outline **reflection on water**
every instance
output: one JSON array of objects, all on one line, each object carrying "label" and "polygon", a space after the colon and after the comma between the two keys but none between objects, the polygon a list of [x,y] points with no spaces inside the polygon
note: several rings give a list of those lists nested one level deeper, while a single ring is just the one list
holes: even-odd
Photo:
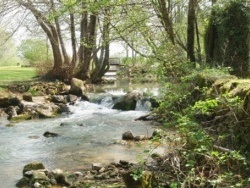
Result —
[{"label": "reflection on water", "polygon": [[[123,145],[111,144],[115,140],[121,139],[121,135],[126,131],[131,130],[135,135],[144,134],[152,135],[153,127],[147,122],[134,121],[134,119],[145,114],[145,111],[132,111],[124,112],[110,109],[111,100],[106,98],[102,103],[110,105],[102,105],[86,102],[77,102],[74,106],[70,106],[72,114],[67,114],[59,118],[33,121],[28,121],[15,124],[13,127],[6,127],[7,120],[0,120],[0,129],[1,133],[0,140],[0,160],[1,166],[0,181],[3,187],[14,187],[16,181],[21,178],[22,169],[24,165],[32,161],[38,161],[43,162],[48,169],[58,168],[72,170],[80,170],[87,167],[90,167],[93,162],[107,163],[120,160],[121,159],[135,161],[137,154],[144,149],[131,143],[127,145]],[[48,138],[42,137],[45,131],[58,133],[60,137]]]}]

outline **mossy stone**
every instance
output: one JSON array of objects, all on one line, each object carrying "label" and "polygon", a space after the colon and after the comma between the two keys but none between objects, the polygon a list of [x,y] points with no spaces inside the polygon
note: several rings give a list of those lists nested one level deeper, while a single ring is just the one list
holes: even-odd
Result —
[{"label": "mossy stone", "polygon": [[33,170],[36,170],[45,169],[45,165],[44,167],[43,163],[39,162],[32,162],[24,166],[23,170],[23,174],[24,176],[25,172]]}]

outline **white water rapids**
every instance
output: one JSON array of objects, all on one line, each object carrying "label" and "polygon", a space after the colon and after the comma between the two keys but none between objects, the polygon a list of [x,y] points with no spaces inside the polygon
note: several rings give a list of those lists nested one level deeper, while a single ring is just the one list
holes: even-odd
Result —
[{"label": "white water rapids", "polygon": [[[104,163],[117,162],[122,159],[136,162],[138,154],[144,149],[133,144],[124,145],[112,144],[115,140],[121,140],[122,133],[130,130],[136,135],[147,135],[151,136],[154,128],[149,122],[135,121],[133,120],[149,112],[139,103],[136,111],[121,111],[111,109],[113,101],[111,96],[102,96],[98,95],[99,99],[94,102],[78,101],[75,105],[69,106],[72,113],[63,115],[53,119],[33,120],[17,123],[12,127],[6,127],[8,121],[4,119],[0,120],[0,160],[1,168],[0,177],[1,187],[6,188],[15,187],[16,181],[22,177],[22,172],[23,166],[32,161],[41,161],[49,170],[59,168],[66,170],[80,170],[91,166],[91,163],[99,162]],[[45,138],[42,134],[47,131],[58,133],[58,137]]]}]

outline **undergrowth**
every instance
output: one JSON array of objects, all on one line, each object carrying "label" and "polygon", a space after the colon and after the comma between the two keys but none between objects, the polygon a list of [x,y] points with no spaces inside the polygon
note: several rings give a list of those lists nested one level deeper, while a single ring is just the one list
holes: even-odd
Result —
[{"label": "undergrowth", "polygon": [[[211,83],[207,83],[203,82],[203,85],[198,85],[197,75],[202,73],[197,73],[177,84],[165,84],[165,88],[163,88],[164,94],[159,107],[154,113],[158,116],[160,122],[166,127],[176,127],[178,134],[178,138],[172,139],[168,137],[168,142],[174,142],[177,147],[170,151],[168,151],[164,157],[157,161],[158,168],[154,171],[158,178],[159,182],[165,182],[169,187],[174,188],[184,187],[189,188],[194,187],[198,188],[211,187],[250,187],[250,180],[249,176],[250,168],[250,163],[246,157],[247,152],[242,146],[234,147],[239,143],[237,139],[239,132],[232,130],[242,122],[242,113],[244,113],[243,104],[243,100],[237,96],[232,96],[226,93],[217,95],[211,94]],[[226,130],[221,132],[217,130],[223,126]],[[160,142],[167,137],[159,138]],[[139,176],[137,171],[136,176]]]}]

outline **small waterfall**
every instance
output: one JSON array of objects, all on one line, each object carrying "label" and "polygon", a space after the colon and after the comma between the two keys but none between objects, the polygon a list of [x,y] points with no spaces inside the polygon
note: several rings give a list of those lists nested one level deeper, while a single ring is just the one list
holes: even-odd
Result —
[{"label": "small waterfall", "polygon": [[139,111],[150,111],[152,106],[152,105],[149,99],[147,99],[143,98],[145,99],[138,100],[136,104],[136,109],[134,110]]},{"label": "small waterfall", "polygon": [[100,105],[104,106],[108,108],[112,108],[114,104],[113,98],[110,96],[106,96],[108,97],[103,98],[100,103]]}]

